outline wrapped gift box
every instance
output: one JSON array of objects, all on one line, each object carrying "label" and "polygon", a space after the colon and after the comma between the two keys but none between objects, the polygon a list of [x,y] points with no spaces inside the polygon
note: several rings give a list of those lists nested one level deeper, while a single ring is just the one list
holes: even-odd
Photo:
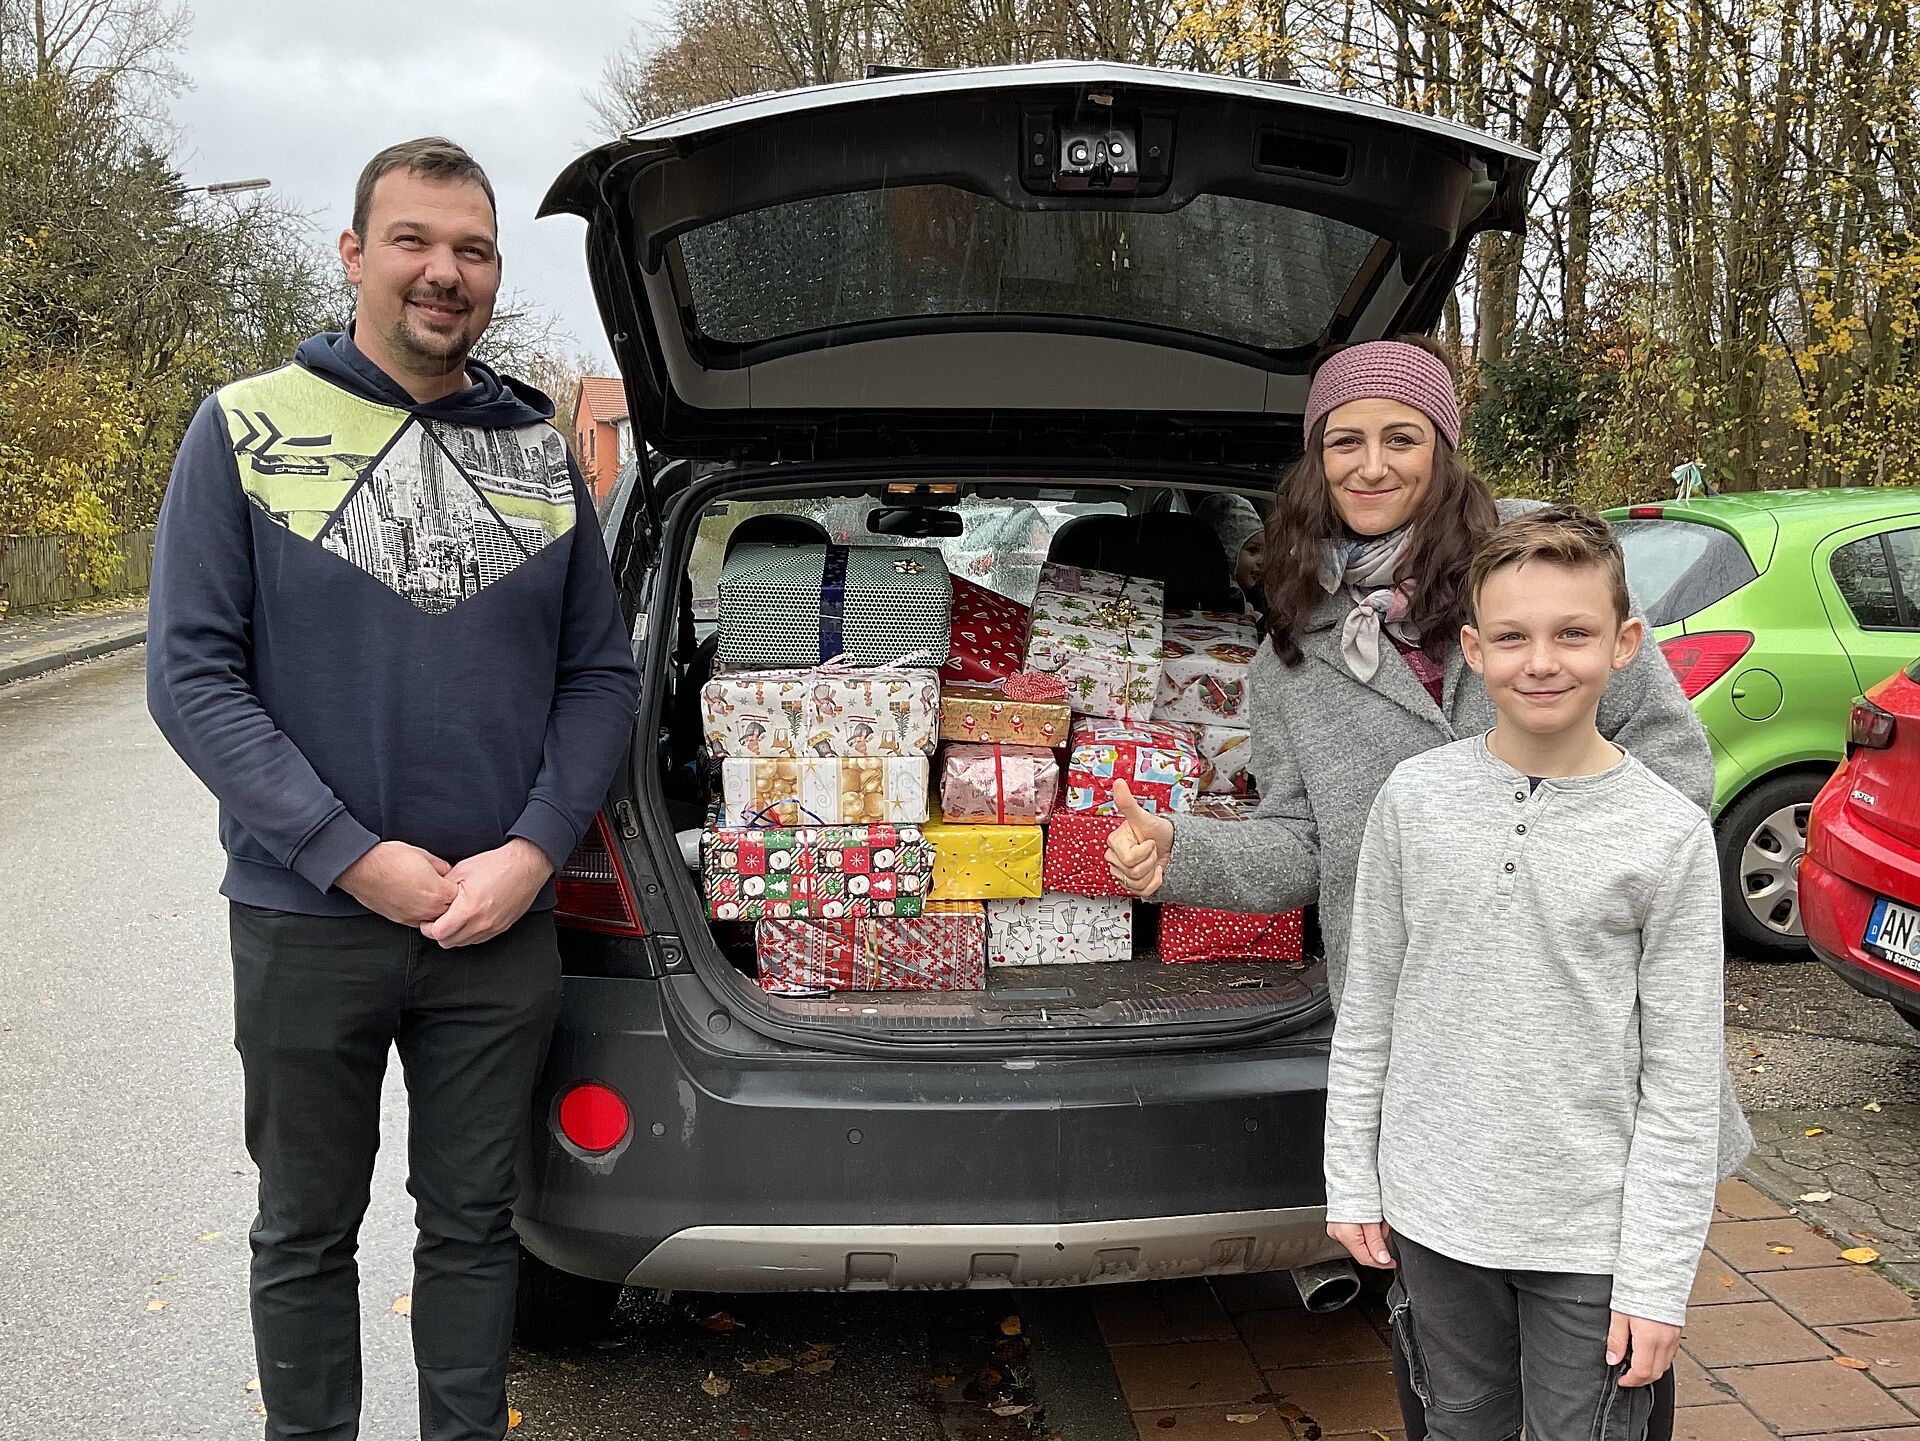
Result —
[{"label": "wrapped gift box", "polygon": [[702,878],[712,918],[718,920],[806,917],[916,916],[921,913],[931,881],[932,849],[919,827],[883,825],[756,829],[710,828],[702,834]]},{"label": "wrapped gift box", "polygon": [[1057,810],[1047,828],[1042,879],[1044,891],[1096,897],[1120,897],[1128,894],[1114,879],[1107,865],[1106,854],[1110,833],[1125,823],[1116,816],[1087,811]]},{"label": "wrapped gift box", "polygon": [[838,667],[719,674],[702,686],[701,701],[706,741],[711,753],[721,756],[927,756],[935,750],[940,701],[937,677],[931,669],[890,668],[869,670]]},{"label": "wrapped gift box", "polygon": [[1151,813],[1186,812],[1200,789],[1203,764],[1191,727],[1150,722],[1125,724],[1083,718],[1075,722],[1070,738],[1071,752],[1067,769],[1065,805],[1070,810],[1114,814],[1112,791],[1114,779],[1124,779],[1141,807]]},{"label": "wrapped gift box", "polygon": [[1056,675],[1067,687],[1070,707],[1077,713],[1133,721],[1148,721],[1153,710],[1161,661],[1163,590],[1162,583],[1051,563],[1044,565],[1030,618],[1025,665],[1027,670]]},{"label": "wrapped gift box", "polygon": [[1180,963],[1222,960],[1264,959],[1297,963],[1303,958],[1303,914],[1298,910],[1279,914],[1251,914],[1170,904],[1161,907],[1160,928],[1160,952],[1162,961]]},{"label": "wrapped gift box", "polygon": [[1223,794],[1204,794],[1192,804],[1191,814],[1219,820],[1242,821],[1250,818],[1256,813],[1258,803],[1255,798],[1247,796],[1231,796]]},{"label": "wrapped gift box", "polygon": [[1250,731],[1226,726],[1198,726],[1193,728],[1202,762],[1202,792],[1208,794],[1246,796],[1253,792],[1253,779],[1247,771],[1254,758]]},{"label": "wrapped gift box", "polygon": [[1050,893],[1037,898],[998,900],[988,902],[988,966],[1105,963],[1132,959],[1132,903],[1125,898],[1107,897],[1098,898]]},{"label": "wrapped gift box", "polygon": [[1038,825],[994,825],[947,822],[937,814],[922,829],[934,851],[931,897],[938,900],[979,900],[1040,896],[1045,834]]},{"label": "wrapped gift box", "polygon": [[1029,617],[1029,607],[955,575],[951,579],[952,597],[949,656],[939,672],[943,682],[993,682],[1022,668]]},{"label": "wrapped gift box", "polygon": [[940,695],[939,738],[947,741],[1033,745],[1055,748],[1066,745],[1073,713],[1065,701],[1025,701],[1008,699],[999,685],[964,683],[943,685]]},{"label": "wrapped gift box", "polygon": [[1234,612],[1168,611],[1163,631],[1161,668],[1152,718],[1159,721],[1245,726],[1249,708],[1249,669],[1259,643],[1252,617]]},{"label": "wrapped gift box", "polygon": [[873,825],[886,822],[918,824],[928,819],[929,760],[918,755],[910,757],[811,757],[799,759],[776,757],[729,757],[722,762],[723,818],[729,826]]},{"label": "wrapped gift box", "polygon": [[1052,813],[1059,793],[1060,767],[1052,750],[1027,746],[955,744],[948,747],[943,756],[939,807],[946,822],[1008,825],[1044,823]]},{"label": "wrapped gift box", "polygon": [[743,544],[725,562],[718,583],[718,658],[730,666],[752,668],[809,666],[843,656],[855,666],[886,665],[917,654],[934,668],[948,661],[951,587],[943,556],[936,548]]},{"label": "wrapped gift box", "polygon": [[986,910],[979,902],[929,902],[917,918],[762,919],[755,926],[758,980],[763,989],[773,994],[804,994],[831,991],[977,990],[985,987]]}]

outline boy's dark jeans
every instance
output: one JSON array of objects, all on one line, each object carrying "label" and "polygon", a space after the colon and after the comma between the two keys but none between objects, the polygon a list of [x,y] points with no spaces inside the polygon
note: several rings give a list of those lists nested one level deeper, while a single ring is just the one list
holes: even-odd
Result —
[{"label": "boy's dark jeans", "polygon": [[1656,1402],[1654,1387],[1621,1388],[1617,1383],[1626,1365],[1607,1366],[1604,1354],[1610,1318],[1610,1276],[1497,1270],[1460,1263],[1396,1235],[1394,1245],[1399,1266],[1389,1299],[1395,1345],[1396,1378],[1412,1391],[1429,1441],[1510,1441],[1524,1429],[1530,1441],[1645,1441]]},{"label": "boy's dark jeans", "polygon": [[268,1440],[356,1441],[362,1390],[356,1253],[379,1137],[380,1092],[390,1045],[398,1048],[409,1096],[409,1182],[418,1226],[411,1314],[423,1441],[499,1441],[506,1431],[505,1379],[517,1276],[517,1246],[511,1222],[515,1155],[559,1000],[559,961],[551,912],[533,912],[490,943],[447,950],[413,930],[376,916],[331,918],[263,910],[234,903],[229,916],[235,979],[236,1044],[244,1069],[246,1142],[259,1171],[259,1214],[252,1230],[252,1314]]}]

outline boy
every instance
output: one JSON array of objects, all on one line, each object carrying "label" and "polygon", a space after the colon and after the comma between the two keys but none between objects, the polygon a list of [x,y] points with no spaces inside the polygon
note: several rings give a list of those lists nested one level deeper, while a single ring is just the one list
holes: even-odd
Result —
[{"label": "boy", "polygon": [[1433,1441],[1506,1441],[1525,1428],[1530,1441],[1634,1441],[1646,1431],[1652,1382],[1671,1365],[1714,1199],[1722,1014],[1719,885],[1709,821],[1696,806],[1598,733],[1595,716],[1609,675],[1632,661],[1644,634],[1630,610],[1620,547],[1605,523],[1573,508],[1552,508],[1507,521],[1482,544],[1468,572],[1470,616],[1461,644],[1497,711],[1494,730],[1402,762],[1375,800],[1361,849],[1349,967],[1332,1050],[1325,1143],[1329,1232],[1363,1265],[1399,1268],[1389,1307]]}]

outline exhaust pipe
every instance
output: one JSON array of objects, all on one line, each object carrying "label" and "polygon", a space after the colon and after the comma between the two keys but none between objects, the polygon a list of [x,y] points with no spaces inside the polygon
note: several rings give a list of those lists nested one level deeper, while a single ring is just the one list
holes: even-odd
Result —
[{"label": "exhaust pipe", "polygon": [[1289,1271],[1305,1307],[1310,1313],[1325,1314],[1342,1308],[1358,1298],[1361,1288],[1360,1278],[1352,1262],[1344,1257],[1293,1269]]}]

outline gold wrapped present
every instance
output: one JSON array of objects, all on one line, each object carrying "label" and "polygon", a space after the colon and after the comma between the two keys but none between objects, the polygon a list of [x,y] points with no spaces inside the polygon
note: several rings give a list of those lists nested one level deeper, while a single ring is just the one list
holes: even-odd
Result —
[{"label": "gold wrapped present", "polygon": [[924,821],[928,813],[929,762],[925,756],[904,757],[816,757],[801,759],[766,757],[729,757],[722,762],[723,823],[730,826],[774,826],[908,824]]},{"label": "gold wrapped present", "polygon": [[943,820],[934,806],[932,817],[920,830],[934,850],[933,883],[929,899],[945,901],[1004,899],[1041,896],[1044,831],[1040,825],[998,825],[950,823]]}]

